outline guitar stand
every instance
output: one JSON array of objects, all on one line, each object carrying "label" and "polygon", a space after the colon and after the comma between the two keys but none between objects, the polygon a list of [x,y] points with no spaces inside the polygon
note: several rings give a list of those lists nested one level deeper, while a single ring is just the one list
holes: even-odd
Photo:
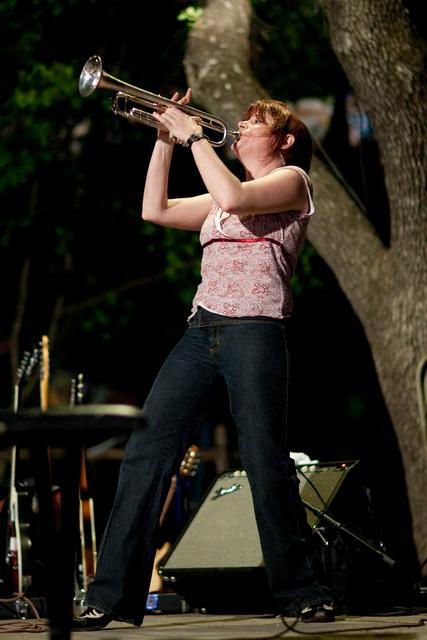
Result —
[{"label": "guitar stand", "polygon": [[389,566],[393,567],[396,563],[396,561],[380,550],[371,545],[365,540],[347,528],[341,523],[337,521],[322,511],[311,505],[303,500],[303,505],[313,513],[320,519],[331,525],[336,529],[344,533],[377,555]]},{"label": "guitar stand", "polygon": [[[142,410],[129,405],[79,405],[72,407],[57,407],[44,412],[37,410],[28,410],[16,413],[0,411],[0,442],[29,448],[39,507],[41,533],[47,580],[46,594],[47,610],[51,640],[69,640],[71,633],[71,623],[73,615],[73,601],[75,589],[75,555],[79,531],[79,500],[81,448],[120,434],[129,434],[144,427],[145,421]],[[49,453],[50,446],[63,449],[64,455],[60,471],[60,483],[61,493],[59,517],[55,517],[52,496],[52,484]]]}]

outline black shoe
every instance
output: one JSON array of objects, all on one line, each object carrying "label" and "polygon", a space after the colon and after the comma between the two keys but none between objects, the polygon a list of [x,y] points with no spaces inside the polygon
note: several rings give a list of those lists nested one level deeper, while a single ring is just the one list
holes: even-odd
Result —
[{"label": "black shoe", "polygon": [[76,618],[72,618],[71,631],[93,631],[100,630],[107,626],[113,619],[111,615],[103,613],[92,607],[89,607],[83,611],[81,615]]},{"label": "black shoe", "polygon": [[334,610],[333,605],[324,603],[303,608],[301,612],[301,621],[306,623],[311,622],[335,622]]}]

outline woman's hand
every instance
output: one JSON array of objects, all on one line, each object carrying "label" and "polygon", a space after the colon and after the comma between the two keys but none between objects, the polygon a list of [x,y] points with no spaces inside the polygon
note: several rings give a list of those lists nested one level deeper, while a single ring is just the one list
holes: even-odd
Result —
[{"label": "woman's hand", "polygon": [[[171,101],[176,102],[184,105],[189,103],[192,96],[192,91],[190,87],[184,96],[180,97],[178,92],[175,92],[171,98]],[[174,144],[170,133],[168,129],[166,130],[166,125],[162,122],[160,122],[165,129],[158,129],[158,138],[170,144]],[[159,119],[158,116],[162,115],[163,111],[159,111],[157,112],[153,112],[153,116]]]},{"label": "woman's hand", "polygon": [[[191,134],[202,132],[203,130],[200,124],[200,119],[196,117],[190,117],[180,109],[170,106],[163,113],[155,112],[152,114],[167,131],[159,130],[159,138],[180,144],[186,143]],[[171,100],[179,104],[184,105],[190,102],[192,95],[192,90],[189,88],[184,96],[180,100],[177,92],[173,95]]]}]

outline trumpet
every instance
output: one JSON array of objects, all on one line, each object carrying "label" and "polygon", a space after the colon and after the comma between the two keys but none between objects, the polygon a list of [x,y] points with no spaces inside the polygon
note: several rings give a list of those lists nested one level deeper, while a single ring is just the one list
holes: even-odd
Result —
[{"label": "trumpet", "polygon": [[136,122],[162,130],[167,131],[152,114],[156,112],[164,112],[167,108],[172,106],[181,110],[188,115],[198,118],[203,129],[207,129],[219,134],[216,138],[212,138],[205,134],[210,144],[214,147],[219,147],[224,145],[229,137],[234,141],[238,140],[241,132],[229,129],[225,121],[213,115],[187,105],[183,105],[171,100],[134,86],[114,77],[103,70],[101,58],[96,55],[89,58],[82,69],[79,80],[79,92],[82,97],[88,97],[97,87],[117,92],[112,102],[112,110],[114,114]]}]

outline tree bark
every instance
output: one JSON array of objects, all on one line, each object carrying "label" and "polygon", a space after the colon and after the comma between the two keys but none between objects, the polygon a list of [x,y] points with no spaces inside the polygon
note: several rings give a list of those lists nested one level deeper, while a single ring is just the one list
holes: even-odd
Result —
[{"label": "tree bark", "polygon": [[[371,348],[382,391],[397,437],[402,457],[412,518],[414,540],[421,564],[427,556],[427,510],[425,504],[427,470],[426,413],[419,409],[418,380],[420,362],[427,357],[427,216],[425,200],[427,174],[426,131],[427,117],[425,43],[418,35],[402,0],[321,0],[329,25],[332,46],[357,96],[373,123],[384,169],[391,215],[391,241],[389,247],[384,246],[367,218],[320,159],[314,158],[311,174],[315,187],[317,212],[309,227],[309,240],[332,270],[363,326]],[[249,58],[251,7],[249,0],[207,0],[202,16],[190,31],[185,60],[188,83],[193,89],[196,101],[208,110],[224,118],[233,129],[249,103],[267,94],[252,75]]]}]

